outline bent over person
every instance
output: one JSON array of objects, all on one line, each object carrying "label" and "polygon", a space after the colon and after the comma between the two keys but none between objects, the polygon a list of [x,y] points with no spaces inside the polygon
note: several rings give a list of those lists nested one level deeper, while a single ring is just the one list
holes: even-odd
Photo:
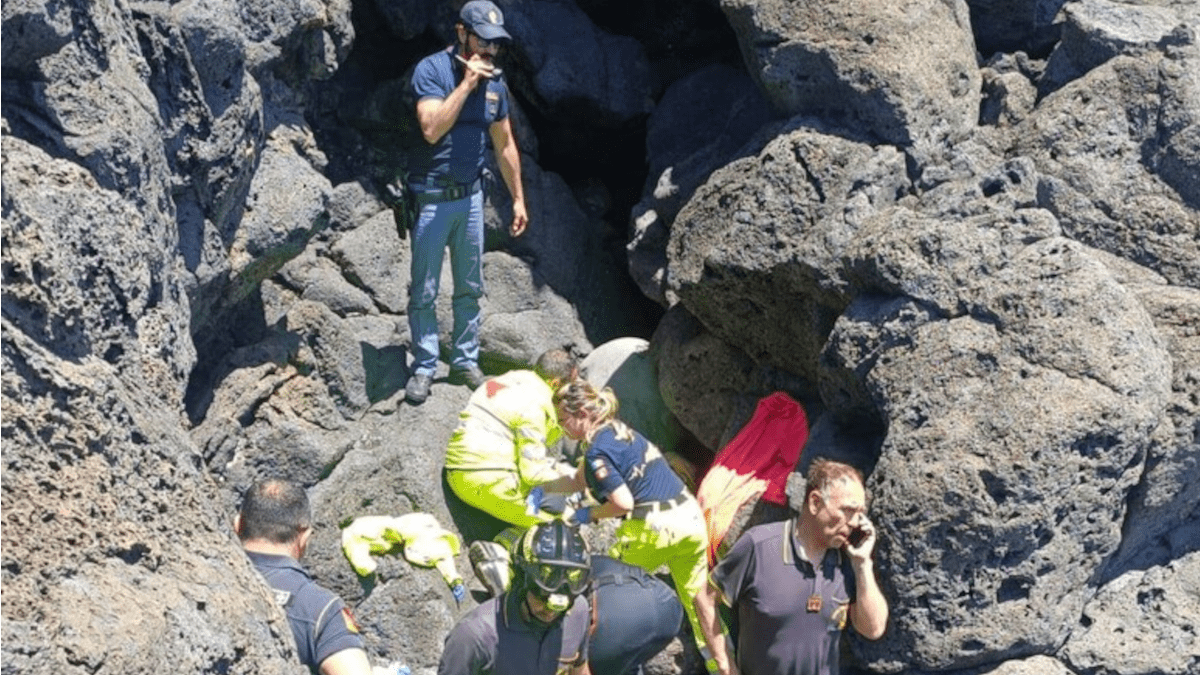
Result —
[{"label": "bent over person", "polygon": [[234,524],[235,530],[250,561],[274,592],[276,601],[286,612],[301,662],[314,674],[331,675],[371,675],[372,671],[356,621],[342,600],[332,592],[316,584],[299,562],[305,553],[312,530],[312,517],[307,495],[302,487],[282,480],[267,480],[253,485],[246,492]]},{"label": "bent over person", "polygon": [[489,141],[513,202],[512,236],[523,234],[528,222],[521,179],[520,156],[510,123],[508,88],[492,61],[509,37],[499,8],[488,0],[472,0],[462,6],[454,44],[419,61],[412,76],[412,88],[417,99],[416,114],[426,145],[413,157],[407,180],[420,212],[412,233],[411,283],[408,311],[413,361],[405,399],[417,405],[428,397],[439,354],[438,327],[435,309],[444,251],[448,246],[454,286],[452,343],[450,353],[451,377],[476,388],[485,379],[478,365],[480,318],[479,301],[483,294],[482,260],[484,237],[484,200],[483,185],[484,153]]},{"label": "bent over person", "polygon": [[743,675],[838,675],[840,634],[848,623],[863,637],[874,640],[884,635],[889,609],[876,581],[871,557],[877,538],[875,527],[866,516],[866,495],[861,473],[849,465],[817,458],[809,469],[800,511],[793,519],[748,528],[712,570],[710,591],[735,609],[739,622],[736,662]]},{"label": "bent over person", "polygon": [[618,403],[610,388],[598,391],[586,381],[579,378],[555,391],[554,399],[563,431],[586,447],[578,473],[543,485],[544,492],[588,491],[599,506],[578,508],[568,515],[572,522],[583,525],[605,517],[623,517],[610,555],[651,572],[664,563],[668,568],[708,671],[725,675],[731,667],[726,647],[727,637],[708,587],[707,530],[699,505],[655,445],[616,418]]},{"label": "bent over person", "polygon": [[445,461],[446,480],[453,492],[466,503],[506,522],[525,528],[552,518],[547,512],[527,513],[526,498],[533,486],[574,472],[569,465],[557,463],[550,452],[562,435],[552,401],[552,387],[577,375],[576,359],[563,349],[552,349],[539,356],[533,370],[514,370],[489,379],[473,392],[466,406],[460,413],[460,421],[450,440]]},{"label": "bent over person", "polygon": [[588,663],[588,637],[591,615],[589,603],[583,595],[590,581],[590,555],[579,531],[560,520],[531,527],[517,543],[514,553],[514,576],[509,590],[475,607],[455,625],[446,639],[437,675],[591,675]]}]

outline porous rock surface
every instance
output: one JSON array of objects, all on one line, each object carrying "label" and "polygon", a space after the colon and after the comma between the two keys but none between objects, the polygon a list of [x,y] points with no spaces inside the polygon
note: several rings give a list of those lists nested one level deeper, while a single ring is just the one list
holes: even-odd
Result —
[{"label": "porous rock surface", "polygon": [[[865,470],[881,535],[876,567],[893,616],[881,641],[848,640],[847,672],[1177,675],[1200,668],[1196,574],[1200,511],[1200,12],[1192,1],[1010,0],[798,3],[782,0],[499,2],[516,41],[505,55],[531,225],[520,239],[506,234],[512,206],[502,186],[489,188],[482,364],[491,373],[526,364],[548,347],[569,347],[661,421],[655,435],[710,455],[734,437],[764,395],[783,390],[805,404],[812,430],[798,470],[817,455],[841,457]],[[357,579],[339,550],[340,528],[357,516],[427,512],[467,541],[494,536],[503,524],[458,502],[440,477],[444,449],[469,393],[439,373],[425,405],[406,405],[408,244],[398,236],[381,191],[418,141],[404,74],[449,38],[458,4],[381,0],[114,2],[32,1],[3,4],[3,338],[2,342],[3,673],[295,672],[290,630],[230,532],[239,492],[259,477],[286,476],[309,487],[317,523],[306,565],[355,608],[373,662],[405,661],[420,675],[435,672],[446,631],[485,595],[463,554],[455,561],[471,592],[459,607],[438,572],[383,555],[374,578]],[[650,665],[655,674],[699,672],[701,665],[686,634]],[[631,165],[600,175],[629,136],[645,137]],[[437,313],[448,330],[452,283],[446,269]],[[783,515],[746,503],[740,524]],[[612,540],[610,522],[587,533],[599,549]],[[627,360],[639,377],[613,380]]]}]

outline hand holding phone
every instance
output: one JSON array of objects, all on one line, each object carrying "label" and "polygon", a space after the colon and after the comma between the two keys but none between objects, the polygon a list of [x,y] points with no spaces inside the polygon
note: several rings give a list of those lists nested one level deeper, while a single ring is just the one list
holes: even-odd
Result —
[{"label": "hand holding phone", "polygon": [[851,532],[848,539],[850,546],[855,547],[859,546],[866,537],[868,532],[860,526],[854,528]]},{"label": "hand holding phone", "polygon": [[860,514],[853,523],[851,531],[847,537],[846,550],[852,555],[869,557],[874,547],[876,534],[874,526],[865,514]]},{"label": "hand holding phone", "polygon": [[465,66],[485,78],[491,79],[501,74],[502,71],[490,62],[479,59],[473,60],[468,60],[456,53],[455,58]]}]

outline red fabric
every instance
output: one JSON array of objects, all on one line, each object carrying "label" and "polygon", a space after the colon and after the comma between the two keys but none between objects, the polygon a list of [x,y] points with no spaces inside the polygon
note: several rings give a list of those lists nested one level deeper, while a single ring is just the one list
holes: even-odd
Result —
[{"label": "red fabric", "polygon": [[777,505],[786,506],[788,502],[786,494],[787,477],[794,470],[809,433],[807,418],[802,406],[785,393],[776,392],[760,400],[752,418],[714,459],[714,465],[724,465],[739,474],[748,474],[767,481],[768,485],[762,498]]},{"label": "red fabric", "polygon": [[781,506],[787,506],[786,484],[789,474],[794,470],[809,433],[806,415],[801,405],[782,392],[777,392],[760,400],[752,419],[719,453],[701,483],[697,496],[705,518],[709,536],[709,565],[715,564],[717,550],[742,504],[758,497]]}]

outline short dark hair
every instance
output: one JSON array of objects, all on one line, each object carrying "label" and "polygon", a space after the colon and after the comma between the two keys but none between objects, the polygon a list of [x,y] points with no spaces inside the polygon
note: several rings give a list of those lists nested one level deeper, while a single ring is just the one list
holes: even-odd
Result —
[{"label": "short dark hair", "polygon": [[534,366],[534,371],[545,381],[557,380],[561,383],[565,383],[571,380],[577,372],[577,360],[565,349],[557,348],[546,351],[539,356]]},{"label": "short dark hair", "polygon": [[254,540],[265,540],[279,544],[287,544],[295,540],[303,530],[310,528],[312,523],[311,507],[305,490],[298,485],[280,479],[270,479],[256,483],[246,490],[239,512],[240,520],[239,538],[243,541]]}]

